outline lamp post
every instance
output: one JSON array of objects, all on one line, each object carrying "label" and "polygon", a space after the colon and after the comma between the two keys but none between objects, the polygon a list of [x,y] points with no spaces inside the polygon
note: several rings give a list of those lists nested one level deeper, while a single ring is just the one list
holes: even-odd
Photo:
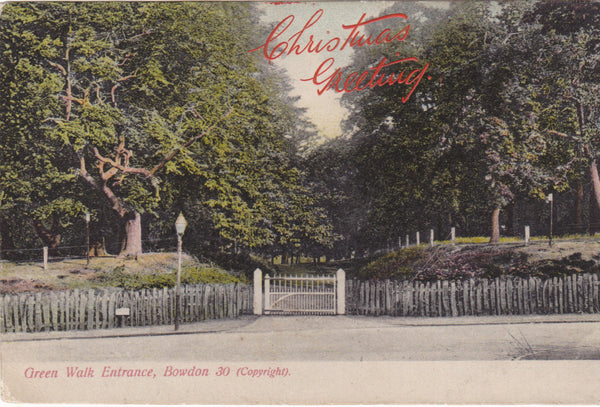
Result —
[{"label": "lamp post", "polygon": [[87,248],[86,255],[86,267],[88,267],[90,262],[90,254],[89,256],[90,248],[90,226],[91,214],[88,212],[85,213],[86,229],[86,244]]},{"label": "lamp post", "polygon": [[175,311],[175,323],[174,330],[177,331],[179,327],[179,320],[180,298],[181,267],[182,259],[182,237],[184,233],[187,223],[181,211],[175,223],[176,230],[178,239],[177,243],[178,259],[177,278],[175,300],[176,298]]},{"label": "lamp post", "polygon": [[549,231],[549,246],[552,246],[553,225],[553,194],[551,193],[549,194],[548,194],[545,201],[550,204],[550,212]]}]

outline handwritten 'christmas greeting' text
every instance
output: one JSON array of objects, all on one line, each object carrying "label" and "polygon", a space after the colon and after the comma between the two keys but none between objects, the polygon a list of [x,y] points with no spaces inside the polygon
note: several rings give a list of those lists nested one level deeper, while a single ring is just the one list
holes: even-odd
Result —
[{"label": "handwritten 'christmas greeting' text", "polygon": [[[410,30],[410,24],[403,27],[396,32],[387,27],[376,34],[366,34],[360,31],[361,28],[373,23],[386,20],[407,19],[405,14],[398,13],[390,14],[368,20],[364,20],[367,14],[363,14],[356,24],[341,25],[343,29],[350,31],[346,38],[334,37],[327,39],[319,39],[309,33],[309,29],[316,24],[325,12],[321,8],[310,17],[301,30],[294,33],[285,39],[289,28],[295,19],[295,15],[289,15],[276,25],[262,45],[249,51],[253,52],[261,50],[264,57],[271,62],[285,55],[301,55],[305,53],[316,53],[340,51],[349,48],[378,45],[404,41],[407,37]],[[400,58],[396,60],[389,60],[385,56],[376,64],[361,72],[351,72],[346,75],[343,69],[334,67],[335,58],[329,57],[317,67],[312,77],[300,80],[310,82],[317,86],[317,93],[320,95],[329,90],[349,93],[366,89],[396,84],[403,84],[411,87],[402,100],[403,104],[409,99],[421,81],[429,66],[428,62],[422,67],[406,71],[387,73],[387,68],[398,64],[413,63],[419,63],[418,57]],[[395,53],[398,58],[400,53]]]}]

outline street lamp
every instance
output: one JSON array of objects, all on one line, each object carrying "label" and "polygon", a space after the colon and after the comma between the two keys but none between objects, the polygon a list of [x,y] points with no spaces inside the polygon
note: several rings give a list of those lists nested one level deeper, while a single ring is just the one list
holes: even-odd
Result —
[{"label": "street lamp", "polygon": [[181,266],[182,260],[182,237],[184,233],[187,223],[182,213],[181,212],[176,220],[175,225],[176,230],[178,239],[177,244],[178,258],[177,281],[176,285],[176,289],[175,320],[175,325],[174,329],[178,331],[179,325],[179,319],[180,297]]},{"label": "street lamp", "polygon": [[86,229],[86,244],[87,248],[86,255],[86,267],[88,267],[90,262],[90,254],[89,256],[90,250],[90,226],[91,214],[88,212],[85,213]]},{"label": "street lamp", "polygon": [[548,194],[545,200],[545,202],[550,204],[550,213],[549,232],[549,246],[552,246],[553,225],[553,194],[551,193],[549,194]]}]

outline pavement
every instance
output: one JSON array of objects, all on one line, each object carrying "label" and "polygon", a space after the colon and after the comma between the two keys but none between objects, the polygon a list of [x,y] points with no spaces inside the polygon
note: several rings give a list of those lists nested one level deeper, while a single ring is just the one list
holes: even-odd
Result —
[{"label": "pavement", "polygon": [[[494,316],[443,318],[415,318],[351,316],[247,316],[236,319],[183,324],[176,333],[172,325],[104,330],[7,334],[2,335],[0,346],[2,385],[5,399],[26,402],[80,403],[85,402],[155,404],[204,404],[386,404],[457,404],[504,403],[535,404],[598,404],[600,391],[597,378],[600,374],[600,314],[569,314],[565,315]],[[123,372],[147,372],[145,377],[123,377]],[[81,372],[82,376],[69,376],[69,371]]]},{"label": "pavement", "polygon": [[38,341],[64,339],[109,338],[148,336],[181,335],[218,333],[271,332],[313,330],[331,330],[360,329],[392,327],[427,327],[538,324],[591,323],[600,322],[600,314],[583,314],[576,314],[479,316],[447,317],[430,318],[426,317],[357,316],[353,315],[321,316],[267,316],[245,315],[235,319],[211,320],[194,323],[181,324],[176,332],[173,325],[164,325],[137,327],[128,327],[98,330],[66,331],[58,331],[27,333],[5,333],[0,336],[0,342]]}]

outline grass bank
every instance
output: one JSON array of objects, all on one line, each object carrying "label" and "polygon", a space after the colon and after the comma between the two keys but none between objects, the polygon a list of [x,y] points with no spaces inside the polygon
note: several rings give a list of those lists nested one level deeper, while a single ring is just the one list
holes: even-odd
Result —
[{"label": "grass bank", "polygon": [[[129,289],[158,288],[175,286],[176,280],[177,258],[176,253],[148,253],[141,256],[136,260],[113,257],[92,258],[88,266],[85,259],[72,259],[48,263],[48,269],[44,270],[42,263],[18,263],[4,262],[0,263],[0,293],[12,293],[82,288],[119,287]],[[228,272],[222,268],[213,264],[204,264],[190,256],[184,255],[182,260],[182,283],[187,284],[247,282],[246,277]]]},{"label": "grass bank", "polygon": [[550,278],[564,275],[582,273],[591,273],[600,271],[600,241],[593,239],[578,241],[559,241],[550,246],[545,242],[533,242],[529,244],[502,245],[447,244],[430,247],[424,245],[402,249],[381,257],[360,268],[352,277],[368,280],[419,280],[424,281],[466,279],[475,277],[490,278],[509,276]]}]

